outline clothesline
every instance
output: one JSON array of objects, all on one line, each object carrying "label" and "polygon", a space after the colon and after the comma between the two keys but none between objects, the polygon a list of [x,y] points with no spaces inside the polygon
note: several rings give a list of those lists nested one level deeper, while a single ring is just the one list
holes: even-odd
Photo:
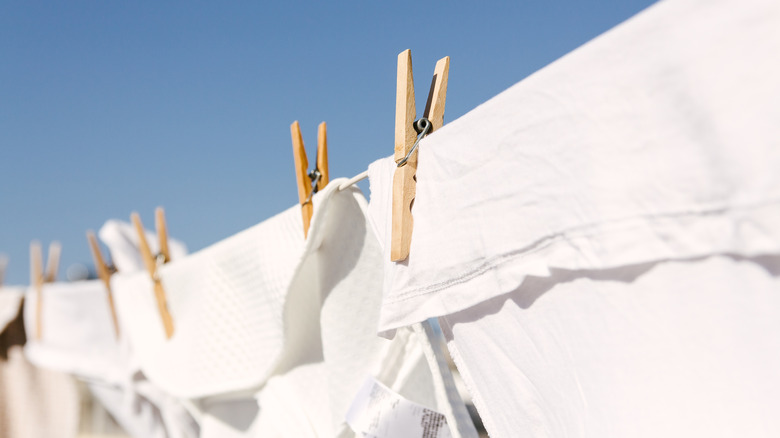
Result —
[{"label": "clothesline", "polygon": [[368,178],[368,170],[365,171],[353,177],[346,181],[345,181],[339,185],[339,190],[345,190],[345,189],[358,183],[359,182]]}]

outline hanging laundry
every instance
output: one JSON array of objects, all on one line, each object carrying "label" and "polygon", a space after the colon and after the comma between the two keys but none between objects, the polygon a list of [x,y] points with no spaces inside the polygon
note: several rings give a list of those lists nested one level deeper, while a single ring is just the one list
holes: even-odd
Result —
[{"label": "hanging laundry", "polygon": [[[199,436],[199,427],[186,408],[180,401],[148,381],[141,370],[131,341],[124,329],[128,324],[121,320],[121,315],[117,311],[120,327],[118,340],[111,325],[105,287],[101,282],[100,293],[103,298],[101,312],[103,312],[101,328],[97,328],[104,336],[112,338],[119,352],[117,359],[122,364],[117,373],[119,378],[109,381],[90,381],[89,388],[92,393],[112,414],[127,432],[136,437],[154,437],[187,438]],[[112,261],[118,272],[133,273],[144,269],[139,249],[139,237],[131,224],[116,220],[109,220],[101,228],[98,233],[101,240],[108,248]],[[172,260],[182,258],[187,254],[186,246],[178,240],[169,239],[168,244]],[[146,239],[152,246],[152,251],[158,251],[156,234],[145,230]],[[133,314],[125,316],[133,319]]]},{"label": "hanging laundry", "polygon": [[346,413],[365,379],[372,376],[399,393],[436,411],[447,395],[437,396],[419,335],[407,329],[391,342],[375,335],[381,297],[381,267],[379,247],[368,229],[365,213],[366,201],[356,187],[339,191],[337,179],[313,197],[315,207],[308,238],[304,240],[300,206],[295,206],[251,228],[193,254],[160,267],[159,274],[166,291],[169,309],[176,328],[171,338],[167,340],[151,290],[151,281],[145,273],[115,274],[112,282],[123,331],[137,350],[141,371],[159,388],[182,399],[194,410],[204,437],[288,436],[343,437],[356,436],[346,425]]},{"label": "hanging laundry", "polygon": [[[124,366],[112,325],[104,286],[98,281],[45,283],[42,290],[42,319],[41,323],[44,328],[41,340],[31,336],[25,347],[25,354],[31,362],[40,367],[55,370],[82,378],[108,382],[120,381],[124,373]],[[34,333],[36,324],[37,293],[28,292],[25,300],[24,315],[27,332]]]},{"label": "hanging laundry", "polygon": [[59,372],[38,368],[28,361],[24,354],[24,346],[28,339],[24,327],[24,316],[22,310],[24,298],[24,288],[0,287],[0,436],[18,438],[76,437],[79,429],[79,394],[75,383],[71,377]]},{"label": "hanging laundry", "polygon": [[[524,435],[559,436],[733,436],[738,425],[764,436],[778,435],[780,424],[770,412],[780,407],[775,319],[780,321],[780,307],[770,292],[776,289],[777,271],[771,257],[780,254],[780,123],[780,5],[773,1],[726,1],[664,0],[514,86],[420,141],[413,231],[409,259],[401,264],[389,261],[393,160],[389,158],[370,165],[372,225],[386,253],[384,295],[379,331],[390,337],[395,329],[438,316],[490,435],[495,438]],[[648,269],[633,276],[638,266]]]}]

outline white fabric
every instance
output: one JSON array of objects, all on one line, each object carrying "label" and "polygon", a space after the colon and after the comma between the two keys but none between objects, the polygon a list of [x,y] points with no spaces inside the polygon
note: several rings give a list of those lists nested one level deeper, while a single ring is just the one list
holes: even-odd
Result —
[{"label": "white fabric", "polygon": [[542,437],[773,437],[780,436],[780,326],[780,256],[747,259],[715,256],[702,260],[658,262],[608,270],[556,271],[549,277],[531,279],[519,289],[466,310],[440,318],[452,352],[491,438],[527,436]]},{"label": "white fabric", "polygon": [[[73,378],[63,373],[36,367],[26,359],[23,348],[26,338],[21,307],[16,305],[16,315],[0,331],[0,436],[15,438],[47,438],[51,437],[74,438],[78,435],[80,403],[78,390]],[[3,289],[0,293],[7,293]]]},{"label": "white fabric", "polygon": [[[551,268],[598,269],[669,258],[680,258],[727,252],[748,255],[780,252],[780,79],[780,3],[775,0],[667,0],[657,4],[521,82],[424,139],[420,144],[412,242],[408,262],[392,264],[386,256],[386,283],[380,330],[384,332],[432,317],[458,311],[517,288],[528,275],[547,275]],[[371,165],[371,215],[381,242],[388,242],[393,164],[389,158]]]},{"label": "white fabric", "polygon": [[28,335],[25,353],[29,360],[37,366],[75,375],[84,378],[108,382],[117,382],[123,379],[124,368],[113,326],[105,286],[98,279],[90,281],[47,283],[42,288],[41,338],[37,339],[36,332],[38,295],[33,287],[28,289],[24,307],[25,328]]},{"label": "white fabric", "polygon": [[[132,341],[127,334],[127,328],[130,322],[141,316],[121,312],[121,305],[115,301],[120,328],[120,337],[118,344],[122,374],[118,381],[112,382],[93,380],[88,382],[89,389],[128,433],[135,437],[188,438],[199,436],[199,427],[185,407],[180,401],[151,383],[141,371]],[[108,247],[112,261],[122,275],[129,275],[134,272],[147,275],[140,255],[138,237],[132,224],[109,219],[99,231],[100,240]],[[177,260],[186,256],[186,248],[184,244],[169,237],[169,249],[172,260]],[[158,240],[157,235],[145,229],[146,238],[153,252],[158,251]],[[146,290],[137,290],[139,294]]]},{"label": "white fabric", "polygon": [[437,323],[433,320],[427,320],[421,323],[412,326],[422,339],[426,339],[422,346],[432,374],[435,393],[438,398],[438,405],[448,424],[452,438],[478,438],[478,433],[456,386],[454,378],[449,368],[449,364],[444,352],[444,339]]},{"label": "white fabric", "polygon": [[[132,437],[141,438],[165,438],[169,436],[162,425],[164,421],[161,414],[161,410],[148,400],[133,393],[122,387],[97,381],[90,381],[87,385],[91,394],[110,414],[124,431]],[[172,434],[170,436],[182,436]]]},{"label": "white fabric", "polygon": [[300,209],[292,208],[262,223],[182,259],[175,259],[159,269],[174,327],[172,339],[166,339],[149,275],[145,271],[128,274],[119,274],[112,277],[112,285],[122,326],[132,345],[142,370],[149,379],[165,391],[180,398],[196,398],[236,392],[244,392],[262,385],[275,366],[284,345],[284,329],[282,317],[286,289],[303,248],[303,238]]},{"label": "white fabric", "polygon": [[184,409],[175,400],[156,389],[138,375],[127,343],[115,336],[105,288],[102,282],[93,280],[77,282],[45,284],[42,291],[43,302],[42,317],[42,337],[38,340],[35,335],[37,295],[33,289],[29,290],[25,300],[24,315],[26,330],[29,335],[24,350],[29,361],[39,367],[75,375],[85,381],[92,394],[100,401],[127,433],[138,438],[185,438],[198,436],[197,428]]},{"label": "white fabric", "polygon": [[198,414],[202,437],[355,437],[345,422],[347,410],[365,378],[370,374],[411,400],[436,410],[446,397],[438,397],[422,347],[426,340],[410,330],[402,330],[392,342],[375,336],[381,301],[382,266],[379,247],[367,224],[365,199],[357,188],[338,190],[340,180],[335,180],[313,198],[315,208],[307,240],[303,238],[300,206],[294,207],[266,221],[188,257],[165,266],[160,270],[175,328],[173,338],[165,340],[152,294],[136,293],[144,287],[151,292],[148,275],[115,276],[114,286],[121,312],[138,317],[127,332],[138,346],[141,368],[151,381],[189,401]]},{"label": "white fabric", "polygon": [[24,287],[17,287],[5,286],[0,288],[0,334],[4,330],[7,325],[17,316],[20,309],[22,300],[24,296]]}]

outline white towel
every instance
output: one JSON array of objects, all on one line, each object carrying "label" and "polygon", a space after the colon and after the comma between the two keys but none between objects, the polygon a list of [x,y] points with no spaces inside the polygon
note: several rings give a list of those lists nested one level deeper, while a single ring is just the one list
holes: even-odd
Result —
[{"label": "white towel", "polygon": [[262,223],[182,259],[175,259],[159,269],[174,327],[172,339],[166,339],[154,294],[152,282],[147,272],[119,273],[111,278],[120,319],[144,374],[164,391],[177,397],[189,399],[236,392],[254,393],[273,371],[285,342],[282,315],[287,287],[303,248],[300,211],[292,208]]}]

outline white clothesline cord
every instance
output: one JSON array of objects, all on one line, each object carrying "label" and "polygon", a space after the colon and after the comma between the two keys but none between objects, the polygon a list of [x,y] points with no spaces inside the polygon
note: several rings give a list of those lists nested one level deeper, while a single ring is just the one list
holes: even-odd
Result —
[{"label": "white clothesline cord", "polygon": [[343,190],[367,178],[368,176],[368,170],[365,171],[346,181],[341,184],[338,188],[339,190]]}]

